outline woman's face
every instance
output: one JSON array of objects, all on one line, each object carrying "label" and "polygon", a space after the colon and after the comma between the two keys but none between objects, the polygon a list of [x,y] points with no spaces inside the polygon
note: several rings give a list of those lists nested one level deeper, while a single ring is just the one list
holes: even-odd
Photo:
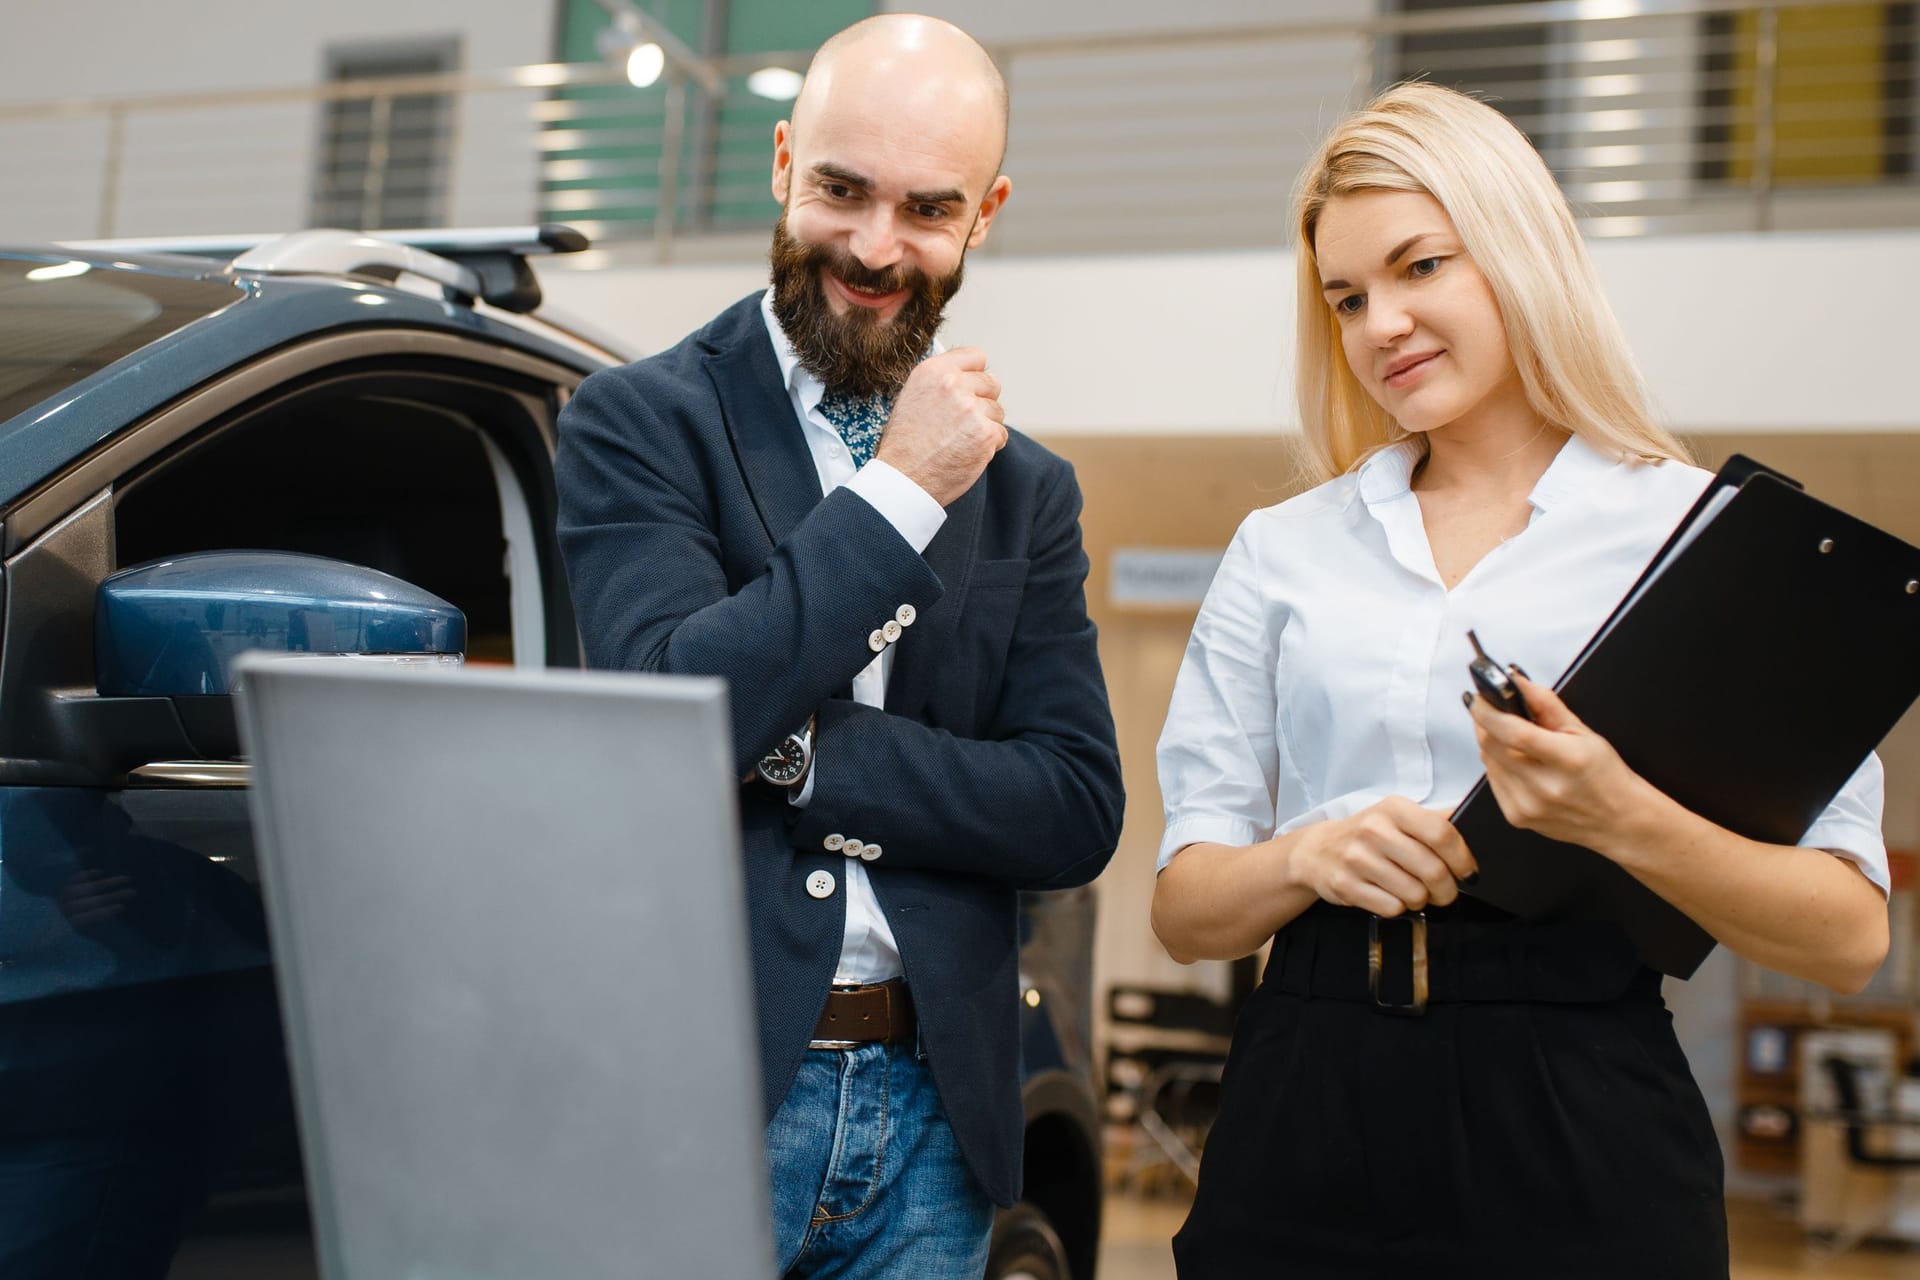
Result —
[{"label": "woman's face", "polygon": [[1468,255],[1445,209],[1426,192],[1368,190],[1334,198],[1323,208],[1314,243],[1327,303],[1336,317],[1347,364],[1371,397],[1407,431],[1425,434],[1457,423],[1492,427],[1507,413],[1531,430],[1533,420],[1509,347],[1503,319],[1488,282]]}]

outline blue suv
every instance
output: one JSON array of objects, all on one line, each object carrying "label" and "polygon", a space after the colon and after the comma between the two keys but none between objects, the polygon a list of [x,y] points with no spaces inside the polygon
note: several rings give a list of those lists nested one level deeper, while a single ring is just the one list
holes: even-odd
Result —
[{"label": "blue suv", "polygon": [[[393,578],[464,613],[466,661],[576,667],[581,655],[555,541],[551,461],[557,412],[582,377],[624,357],[615,344],[542,317],[529,256],[585,247],[570,228],[429,234],[408,243],[342,232],[304,232],[257,244],[171,243],[159,254],[114,245],[0,248],[0,1268],[8,1280],[314,1275],[298,1144],[228,688],[208,647],[352,649],[357,641],[329,619]],[[1099,1224],[1099,1142],[1089,1045],[1091,896],[1086,890],[1029,897],[1023,953],[1028,1200],[999,1221],[991,1276],[1091,1277]],[[257,627],[245,606],[294,596],[311,603],[298,627]],[[168,626],[135,628],[129,602],[169,596]]]}]

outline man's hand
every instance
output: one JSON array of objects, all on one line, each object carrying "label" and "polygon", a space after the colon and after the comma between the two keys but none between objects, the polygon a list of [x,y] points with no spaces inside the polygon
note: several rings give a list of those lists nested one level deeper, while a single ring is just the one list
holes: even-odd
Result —
[{"label": "man's hand", "polygon": [[985,353],[976,348],[958,347],[927,359],[915,368],[898,396],[876,455],[919,485],[944,507],[951,504],[970,488],[1008,438],[999,398],[1001,383],[987,369]]}]

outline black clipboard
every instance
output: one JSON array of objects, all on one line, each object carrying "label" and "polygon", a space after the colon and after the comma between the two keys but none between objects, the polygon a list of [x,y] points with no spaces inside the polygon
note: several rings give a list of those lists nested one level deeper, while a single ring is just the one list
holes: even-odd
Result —
[{"label": "black clipboard", "polygon": [[[1555,687],[1572,711],[1613,744],[1630,767],[1684,806],[1750,839],[1795,844],[1920,693],[1920,549],[1804,493],[1795,482],[1742,455],[1728,462]],[[1600,854],[1516,829],[1505,821],[1483,775],[1451,817],[1481,869],[1472,895],[1528,919],[1603,918],[1622,926],[1649,964],[1676,977],[1689,977],[1715,945],[1704,929]]]}]

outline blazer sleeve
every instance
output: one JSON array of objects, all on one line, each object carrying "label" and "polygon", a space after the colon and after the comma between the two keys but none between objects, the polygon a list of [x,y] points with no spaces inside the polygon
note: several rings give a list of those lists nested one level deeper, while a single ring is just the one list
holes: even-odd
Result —
[{"label": "blazer sleeve", "polygon": [[1083,590],[1088,567],[1079,529],[1080,493],[1069,466],[1060,462],[1052,483],[1038,503],[1030,564],[999,692],[980,737],[969,738],[842,698],[820,707],[813,794],[793,827],[793,843],[799,849],[820,850],[828,834],[839,833],[882,845],[884,865],[977,875],[1020,888],[1062,888],[1090,882],[1103,869],[1118,842],[1124,799],[1113,724]]},{"label": "blazer sleeve", "polygon": [[[557,531],[588,664],[610,670],[720,676],[728,681],[736,769],[742,774],[872,660],[866,637],[904,601],[925,610],[943,594],[938,576],[882,515],[858,495],[840,488],[816,505],[773,550],[757,576],[732,590],[721,545],[721,497],[711,458],[732,459],[717,411],[689,408],[712,400],[672,386],[652,387],[640,368],[599,372],[584,381],[561,414],[555,472],[559,510]],[[756,519],[742,495],[735,519]],[[702,410],[715,414],[712,423],[692,420]]]}]

